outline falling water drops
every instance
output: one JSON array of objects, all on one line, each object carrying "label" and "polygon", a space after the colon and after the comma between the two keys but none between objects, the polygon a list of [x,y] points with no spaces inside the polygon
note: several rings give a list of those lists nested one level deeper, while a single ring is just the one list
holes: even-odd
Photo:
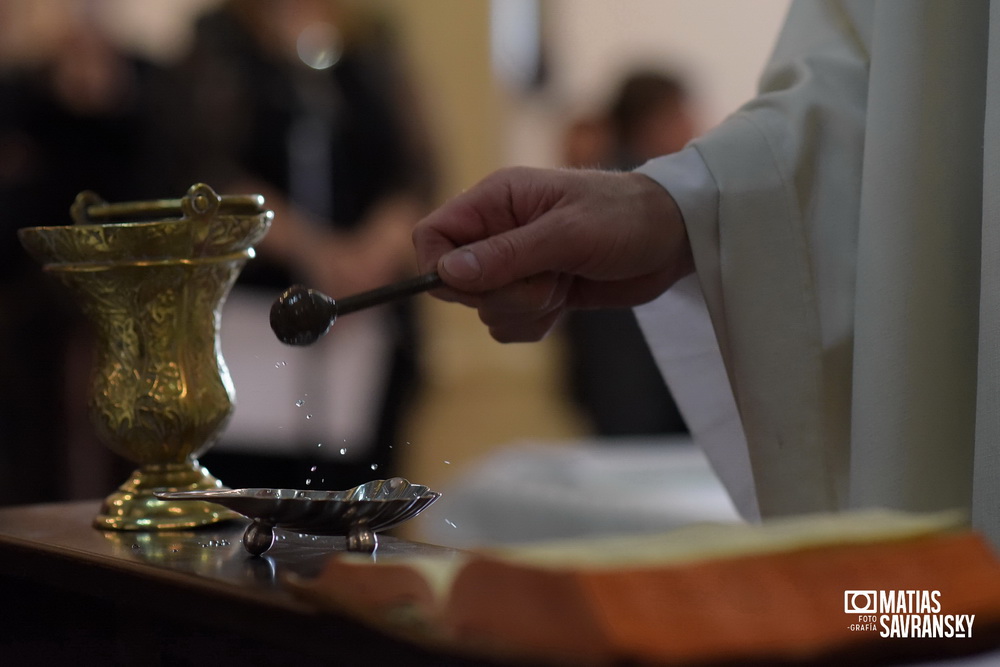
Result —
[{"label": "falling water drops", "polygon": [[370,467],[372,470],[376,470],[378,468],[378,464],[376,463],[372,463]]},{"label": "falling water drops", "polygon": [[206,543],[198,543],[198,546],[202,548],[213,548],[230,546],[230,542],[224,539],[218,540],[211,539]]},{"label": "falling water drops", "polygon": [[281,368],[286,366],[286,362],[284,361],[279,361],[275,363],[275,368]]},{"label": "falling water drops", "polygon": [[315,472],[317,470],[317,466],[315,465],[313,465],[310,469],[311,472]]},{"label": "falling water drops", "polygon": [[307,414],[305,418],[308,420],[312,419],[313,415],[311,414]]},{"label": "falling water drops", "polygon": [[341,448],[338,452],[342,455],[346,455],[347,451],[347,448]]},{"label": "falling water drops", "polygon": [[305,404],[305,400],[303,399],[299,399],[295,402],[295,406],[297,407],[301,407]]},{"label": "falling water drops", "polygon": [[457,525],[449,519],[445,519],[445,523],[446,523],[453,528],[457,528]]}]

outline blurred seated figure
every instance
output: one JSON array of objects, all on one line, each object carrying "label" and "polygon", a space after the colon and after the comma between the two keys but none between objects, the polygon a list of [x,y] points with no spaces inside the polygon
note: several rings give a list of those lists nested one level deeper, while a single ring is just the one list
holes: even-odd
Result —
[{"label": "blurred seated figure", "polygon": [[153,64],[122,51],[101,28],[98,2],[0,0],[0,239],[0,379],[0,504],[52,501],[102,496],[123,480],[133,466],[115,456],[97,440],[86,413],[93,351],[88,327],[66,289],[44,274],[19,245],[15,231],[20,227],[71,224],[69,209],[79,191],[93,190],[109,201],[126,201],[160,196],[155,175],[148,110],[149,92],[157,71]]},{"label": "blurred seated figure", "polygon": [[[569,373],[573,397],[591,423],[596,435],[607,436],[651,435],[686,432],[686,426],[644,340],[631,308],[595,311],[574,311],[565,319],[564,328],[569,345]],[[568,166],[607,169],[630,170],[657,156],[679,151],[697,132],[685,85],[675,76],[652,70],[638,70],[624,78],[605,113],[576,119],[566,131],[564,146],[565,161]]]},{"label": "blurred seated figure", "polygon": [[226,485],[304,488],[343,488],[394,474],[393,447],[402,444],[397,431],[417,383],[416,322],[407,304],[354,314],[337,322],[326,337],[307,349],[278,344],[268,325],[269,306],[288,285],[300,283],[338,298],[400,279],[412,271],[411,227],[425,212],[431,193],[433,173],[414,102],[384,26],[332,0],[230,0],[198,19],[192,51],[173,71],[178,187],[203,180],[221,192],[262,193],[276,214],[274,224],[232,292],[222,317],[223,352],[238,394],[234,416],[218,444],[202,460]]}]

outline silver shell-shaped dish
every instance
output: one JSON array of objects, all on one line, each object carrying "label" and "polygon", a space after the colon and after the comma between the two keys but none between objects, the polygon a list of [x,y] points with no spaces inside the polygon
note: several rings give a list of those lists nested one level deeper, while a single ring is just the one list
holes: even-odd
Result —
[{"label": "silver shell-shaped dish", "polygon": [[374,480],[348,490],[334,491],[259,488],[229,489],[156,493],[156,497],[163,500],[186,500],[207,501],[221,505],[252,520],[243,537],[244,547],[252,554],[261,555],[274,544],[274,527],[308,534],[346,536],[348,551],[373,552],[377,545],[376,532],[396,526],[416,516],[439,498],[441,494],[421,485],[413,484],[399,477],[385,480]]}]

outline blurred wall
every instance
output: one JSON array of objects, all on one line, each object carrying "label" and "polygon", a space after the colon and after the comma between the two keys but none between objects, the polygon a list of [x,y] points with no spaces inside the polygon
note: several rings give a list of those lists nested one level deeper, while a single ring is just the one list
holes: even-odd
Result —
[{"label": "blurred wall", "polygon": [[[122,45],[158,60],[169,60],[179,56],[188,45],[192,17],[219,3],[223,0],[103,0],[98,5],[109,30]],[[34,3],[40,0],[27,0]]]},{"label": "blurred wall", "polygon": [[507,120],[504,162],[544,166],[558,163],[560,132],[568,118],[602,107],[614,92],[614,85],[636,65],[666,68],[689,82],[703,130],[715,125],[753,95],[757,79],[773,45],[790,0],[756,0],[749,2],[722,0],[541,0],[544,21],[546,66],[549,79],[545,87],[533,94],[517,96]]},{"label": "blurred wall", "polygon": [[488,37],[489,3],[484,0],[355,0],[354,4],[368,9],[377,8],[395,25],[403,50],[409,55],[411,71],[438,154],[442,174],[440,196],[443,200],[467,187],[495,168],[500,160],[503,138],[495,129],[503,124],[502,92],[496,86],[490,72],[490,45]]},{"label": "blurred wall", "polygon": [[555,86],[562,97],[575,104],[587,104],[594,96],[603,94],[609,82],[614,81],[636,62],[653,62],[674,68],[689,79],[699,97],[706,125],[714,125],[752,95],[763,64],[770,52],[790,0],[755,0],[748,2],[723,0],[546,0],[546,6],[551,6],[550,51]]}]

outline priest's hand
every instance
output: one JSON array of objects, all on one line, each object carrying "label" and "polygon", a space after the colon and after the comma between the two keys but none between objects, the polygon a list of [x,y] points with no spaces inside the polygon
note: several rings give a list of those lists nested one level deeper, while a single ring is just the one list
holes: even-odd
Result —
[{"label": "priest's hand", "polygon": [[501,169],[443,205],[420,222],[412,233],[421,272],[437,270],[446,286],[435,295],[476,308],[493,337],[502,342],[532,341],[544,338],[564,311],[573,308],[630,307],[652,300],[695,267],[680,211],[666,189],[642,174],[581,170]]}]

